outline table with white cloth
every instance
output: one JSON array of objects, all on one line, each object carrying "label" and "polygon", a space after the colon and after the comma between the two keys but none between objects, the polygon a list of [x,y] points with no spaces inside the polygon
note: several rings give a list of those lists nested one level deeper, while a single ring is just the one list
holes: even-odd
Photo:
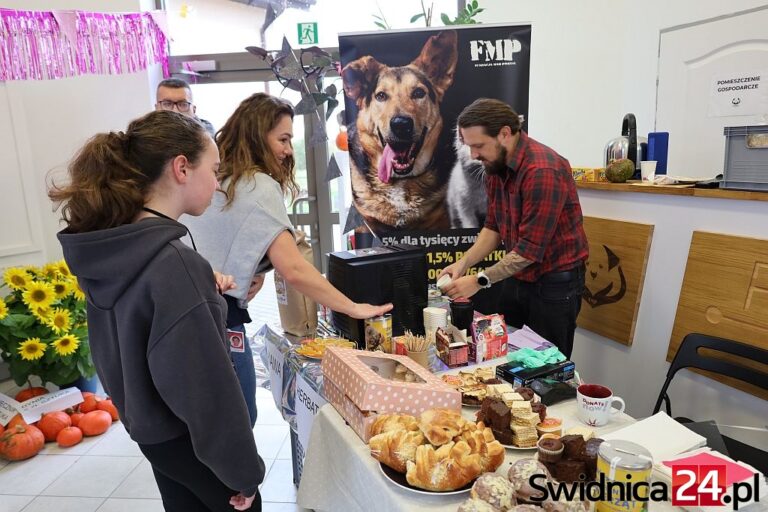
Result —
[{"label": "table with white cloth", "polygon": [[[379,463],[371,455],[368,447],[347,424],[331,404],[327,404],[319,410],[312,427],[297,502],[300,506],[322,512],[358,512],[434,511],[455,512],[460,504],[469,497],[469,493],[448,496],[434,495],[425,495],[400,488],[389,481],[380,470]],[[582,424],[577,418],[576,402],[574,398],[548,407],[548,415],[563,419],[563,430]],[[597,438],[635,422],[634,418],[619,412],[607,426],[594,428]],[[534,456],[536,450],[513,450],[507,449],[505,461],[496,472],[505,475],[512,463],[520,459]],[[461,414],[468,419],[474,420],[477,409],[464,407]],[[674,510],[669,504],[653,503],[654,510]],[[481,364],[482,366],[503,364],[507,359],[502,358]],[[457,373],[458,369],[445,373]]]}]

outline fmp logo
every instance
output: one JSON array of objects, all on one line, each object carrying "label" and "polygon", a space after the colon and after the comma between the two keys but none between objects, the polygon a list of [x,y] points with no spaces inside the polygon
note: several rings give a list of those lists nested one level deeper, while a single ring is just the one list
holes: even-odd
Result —
[{"label": "fmp logo", "polygon": [[515,39],[499,39],[495,40],[474,40],[470,41],[470,46],[471,60],[474,62],[497,62],[501,61],[514,62],[514,54],[522,51],[522,46],[519,40]]}]

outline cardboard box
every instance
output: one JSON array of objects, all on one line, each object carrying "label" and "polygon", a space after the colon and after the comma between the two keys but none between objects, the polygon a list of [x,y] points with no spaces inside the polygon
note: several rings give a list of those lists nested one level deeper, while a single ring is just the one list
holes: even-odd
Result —
[{"label": "cardboard box", "polygon": [[497,314],[476,317],[472,323],[472,339],[469,343],[469,364],[478,363],[507,355],[508,349],[508,338],[506,326],[503,315]]},{"label": "cardboard box", "polygon": [[[334,347],[328,347],[324,355],[321,367],[324,377],[325,395],[363,441],[368,442],[370,436],[369,427],[379,413],[399,413],[410,414],[418,417],[424,411],[433,408],[445,408],[461,411],[461,394],[447,385],[439,378],[411,359],[405,356]],[[398,363],[403,365],[421,380],[418,382],[407,382],[392,380]]]},{"label": "cardboard box", "polygon": [[460,330],[450,324],[448,331],[438,328],[435,334],[435,340],[438,357],[450,368],[462,367],[468,365],[469,357],[469,344],[466,338],[466,330]]},{"label": "cardboard box", "polygon": [[516,387],[527,386],[537,378],[545,378],[564,382],[574,378],[575,364],[571,361],[567,360],[560,363],[546,365],[539,368],[526,368],[517,363],[510,363],[503,365],[497,366],[496,371],[497,377],[508,382]]}]

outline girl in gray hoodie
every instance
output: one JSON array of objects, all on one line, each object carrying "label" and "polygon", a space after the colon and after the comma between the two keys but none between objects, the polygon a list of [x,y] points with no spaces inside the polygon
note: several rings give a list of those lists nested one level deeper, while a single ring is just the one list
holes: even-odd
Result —
[{"label": "girl in gray hoodie", "polygon": [[201,511],[262,510],[257,486],[264,480],[265,466],[256,448],[246,406],[229,355],[225,334],[226,302],[217,292],[212,269],[205,259],[179,240],[188,232],[176,219],[182,214],[199,215],[207,208],[218,185],[216,179],[219,157],[216,145],[198,121],[174,112],[156,111],[132,122],[126,132],[96,134],[70,162],[68,184],[50,189],[49,197],[61,206],[66,228],[58,234],[66,261],[86,294],[89,341],[98,376],[117,408],[125,428],[152,465],[166,511]]}]

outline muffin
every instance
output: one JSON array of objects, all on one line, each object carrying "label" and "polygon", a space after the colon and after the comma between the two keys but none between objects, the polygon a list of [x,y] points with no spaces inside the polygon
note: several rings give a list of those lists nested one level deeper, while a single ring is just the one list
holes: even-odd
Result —
[{"label": "muffin", "polygon": [[586,454],[586,443],[583,436],[579,435],[568,435],[561,437],[564,447],[563,458],[571,460],[582,460]]},{"label": "muffin", "polygon": [[541,462],[552,463],[559,461],[561,459],[564,448],[563,443],[558,439],[544,438],[539,440],[538,445],[538,458]]},{"label": "muffin", "polygon": [[535,482],[539,485],[545,485],[545,482],[551,479],[550,473],[544,464],[532,458],[520,459],[512,465],[508,472],[508,478],[517,492],[518,502],[527,503],[532,503],[532,497],[543,498],[542,493],[534,489],[530,484],[530,478],[534,475],[543,475],[544,479],[540,478]]},{"label": "muffin", "polygon": [[470,497],[484,501],[498,509],[505,511],[516,504],[515,489],[508,479],[501,475],[494,473],[485,473],[476,480],[472,487]]},{"label": "muffin", "polygon": [[559,436],[562,435],[562,420],[558,418],[552,417],[547,417],[541,422],[536,426],[539,436],[549,433],[554,434]]},{"label": "muffin", "polygon": [[463,502],[458,508],[457,512],[502,512],[497,508],[491,505],[486,502],[479,499],[474,498],[470,498]]}]

